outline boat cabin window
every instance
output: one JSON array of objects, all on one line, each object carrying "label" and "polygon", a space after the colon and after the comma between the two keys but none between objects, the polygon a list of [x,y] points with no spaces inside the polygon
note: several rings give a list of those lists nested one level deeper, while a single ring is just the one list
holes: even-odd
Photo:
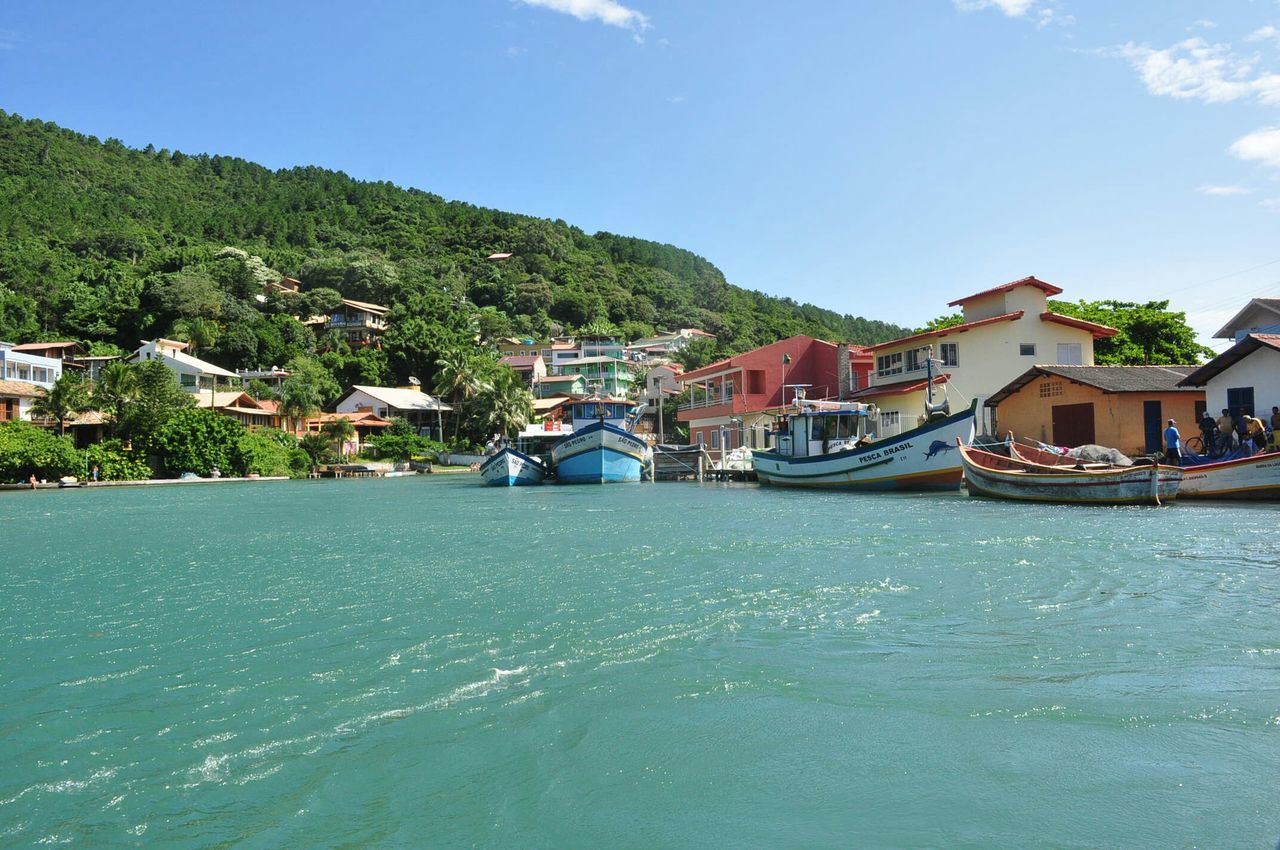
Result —
[{"label": "boat cabin window", "polygon": [[826,438],[826,425],[824,417],[816,416],[811,418],[811,427],[810,440],[822,440]]}]

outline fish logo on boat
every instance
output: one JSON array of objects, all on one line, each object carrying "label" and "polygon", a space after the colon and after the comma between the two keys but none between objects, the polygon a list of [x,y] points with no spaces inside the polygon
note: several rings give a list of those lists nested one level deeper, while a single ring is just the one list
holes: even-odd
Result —
[{"label": "fish logo on boat", "polygon": [[956,449],[956,445],[947,443],[941,440],[933,441],[924,455],[926,459],[932,458],[944,452],[948,452]]}]

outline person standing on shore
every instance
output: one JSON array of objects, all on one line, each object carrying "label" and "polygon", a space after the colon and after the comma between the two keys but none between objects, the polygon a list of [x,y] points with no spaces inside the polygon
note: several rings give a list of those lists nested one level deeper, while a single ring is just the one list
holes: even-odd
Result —
[{"label": "person standing on shore", "polygon": [[1169,464],[1177,466],[1181,466],[1181,451],[1180,434],[1176,426],[1176,421],[1169,418],[1167,427],[1164,432],[1164,437],[1166,445],[1166,459]]}]

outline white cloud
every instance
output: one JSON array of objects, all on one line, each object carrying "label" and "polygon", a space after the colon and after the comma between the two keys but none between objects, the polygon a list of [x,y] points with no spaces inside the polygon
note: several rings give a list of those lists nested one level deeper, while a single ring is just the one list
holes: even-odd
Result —
[{"label": "white cloud", "polygon": [[643,32],[651,27],[648,17],[641,12],[622,5],[616,0],[517,0],[524,4],[570,15],[582,21],[598,21],[607,25],[632,30],[639,41]]},{"label": "white cloud", "polygon": [[667,102],[673,104],[678,104],[683,103],[686,99],[684,95],[677,95],[666,98]]},{"label": "white cloud", "polygon": [[1259,201],[1258,206],[1270,210],[1280,210],[1280,198],[1270,198]]},{"label": "white cloud", "polygon": [[1007,16],[1012,17],[1022,17],[1037,4],[1037,0],[953,0],[954,5],[962,12],[974,12],[992,8],[997,9]]},{"label": "white cloud", "polygon": [[1256,58],[1242,57],[1232,52],[1230,44],[1212,44],[1199,37],[1192,37],[1159,51],[1144,44],[1127,43],[1114,50],[1112,54],[1128,60],[1139,74],[1151,94],[1179,99],[1197,99],[1212,103],[1228,102],[1253,97],[1263,104],[1280,104],[1280,75],[1256,70]]},{"label": "white cloud", "polygon": [[513,58],[517,58],[523,55],[527,52],[527,48],[519,46],[510,46],[505,50],[506,55]]},{"label": "white cloud", "polygon": [[21,40],[21,36],[17,31],[4,29],[0,29],[0,50],[11,50],[16,48]]},{"label": "white cloud", "polygon": [[1256,30],[1244,39],[1247,42],[1280,41],[1280,31],[1274,26],[1268,24]]},{"label": "white cloud", "polygon": [[1280,126],[1260,129],[1243,137],[1230,146],[1229,151],[1232,155],[1242,160],[1256,162],[1269,167],[1280,168]]},{"label": "white cloud", "polygon": [[1189,32],[1199,29],[1213,29],[1217,27],[1216,22],[1206,19],[1201,19],[1195,21],[1185,29]]},{"label": "white cloud", "polygon": [[1250,189],[1236,185],[1206,185],[1200,187],[1197,191],[1201,194],[1208,196],[1225,197],[1247,195],[1251,193]]}]

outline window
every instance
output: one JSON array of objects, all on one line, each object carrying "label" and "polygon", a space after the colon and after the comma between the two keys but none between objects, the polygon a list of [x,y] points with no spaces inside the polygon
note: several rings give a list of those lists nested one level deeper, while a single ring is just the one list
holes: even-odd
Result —
[{"label": "window", "polygon": [[711,448],[715,449],[719,447],[719,434],[718,430],[713,430],[711,433]]},{"label": "window", "polygon": [[179,382],[182,387],[192,387],[196,386],[196,376],[188,373],[181,373],[179,376]]},{"label": "window", "polygon": [[913,349],[906,352],[906,371],[916,371],[922,369],[921,360],[921,349]]},{"label": "window", "polygon": [[1039,385],[1039,398],[1048,398],[1063,395],[1063,382],[1059,381],[1045,381]]},{"label": "window", "polygon": [[877,357],[877,375],[880,377],[902,373],[903,354],[900,352],[887,355],[882,355]]},{"label": "window", "polygon": [[941,343],[940,348],[941,362],[944,367],[956,367],[959,365],[958,354],[958,343]]},{"label": "window", "polygon": [[696,435],[696,442],[699,447],[703,446],[705,441],[704,438],[704,433],[700,430]]},{"label": "window", "polygon": [[1253,416],[1254,410],[1254,387],[1243,387],[1241,388],[1227,388],[1227,405],[1233,417],[1238,417],[1242,412]]},{"label": "window", "polygon": [[1019,352],[1020,356],[1035,356],[1036,352],[1036,345],[1033,343],[1021,343],[1019,346]]},{"label": "window", "polygon": [[891,434],[896,433],[900,423],[900,416],[898,411],[883,411],[879,413],[880,419],[881,432]]},{"label": "window", "polygon": [[1060,365],[1083,365],[1081,343],[1057,343],[1057,363]]},{"label": "window", "polygon": [[734,380],[726,380],[722,386],[722,400],[727,401],[731,401],[734,393]]}]

